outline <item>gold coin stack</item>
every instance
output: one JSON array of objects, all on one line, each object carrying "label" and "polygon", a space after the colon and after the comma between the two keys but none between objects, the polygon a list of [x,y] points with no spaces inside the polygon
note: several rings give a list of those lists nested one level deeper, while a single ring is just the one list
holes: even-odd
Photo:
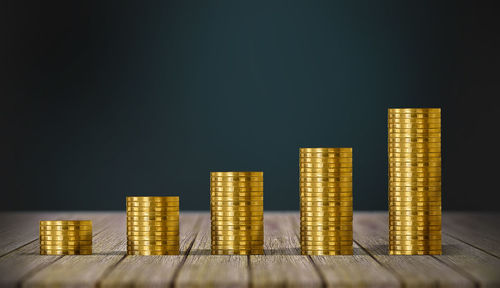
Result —
[{"label": "gold coin stack", "polygon": [[211,172],[211,250],[213,255],[240,255],[263,254],[263,245],[264,241],[263,232],[263,172]]},{"label": "gold coin stack", "polygon": [[179,197],[127,197],[127,255],[179,255]]},{"label": "gold coin stack", "polygon": [[306,255],[353,255],[353,239],[352,224],[353,218],[352,175],[352,148],[300,148],[300,230],[301,254]]},{"label": "gold coin stack", "polygon": [[424,109],[388,109],[388,141],[389,179],[389,255],[438,255],[442,254],[441,243],[441,108],[428,108]]},{"label": "gold coin stack", "polygon": [[88,255],[92,254],[92,222],[89,220],[63,220],[59,221],[40,221],[40,255]]}]

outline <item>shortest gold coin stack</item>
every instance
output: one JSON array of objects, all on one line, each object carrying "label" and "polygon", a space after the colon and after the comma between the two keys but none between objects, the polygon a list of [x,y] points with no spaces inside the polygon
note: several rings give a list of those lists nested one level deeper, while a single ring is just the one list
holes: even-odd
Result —
[{"label": "shortest gold coin stack", "polygon": [[300,148],[300,231],[301,253],[305,255],[353,255],[353,234],[352,230],[353,212],[352,177],[352,148]]},{"label": "shortest gold coin stack", "polygon": [[179,197],[127,197],[127,255],[179,255]]},{"label": "shortest gold coin stack", "polygon": [[92,222],[89,220],[59,220],[55,221],[40,221],[40,255],[88,255],[92,254]]},{"label": "shortest gold coin stack", "polygon": [[211,172],[211,246],[213,255],[240,255],[263,254],[263,172]]}]

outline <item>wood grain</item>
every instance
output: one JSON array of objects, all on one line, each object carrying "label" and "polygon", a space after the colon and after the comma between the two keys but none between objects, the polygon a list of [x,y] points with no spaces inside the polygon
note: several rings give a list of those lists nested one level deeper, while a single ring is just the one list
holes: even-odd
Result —
[{"label": "wood grain", "polygon": [[190,252],[184,264],[180,269],[177,279],[175,281],[175,286],[182,287],[247,287],[249,283],[248,266],[248,260],[247,256],[231,255],[232,256],[212,255],[210,250],[211,246],[210,217],[208,213],[201,216],[200,223],[200,230],[195,240]]},{"label": "wood grain", "polygon": [[373,257],[380,263],[398,277],[403,283],[405,287],[434,287],[438,286],[459,287],[474,287],[474,283],[470,279],[431,256],[388,256],[388,226],[387,213],[358,213],[354,215],[354,240],[365,249]]},{"label": "wood grain", "polygon": [[[391,272],[382,266],[374,259],[365,252],[361,247],[354,243],[353,246],[354,250],[352,256],[348,255],[328,256],[311,256],[311,259],[319,270],[325,282],[325,287],[400,287],[400,282]],[[300,227],[300,216],[296,214],[291,216],[294,222],[294,227]]]},{"label": "wood grain", "polygon": [[[93,287],[97,286],[110,287],[172,286],[183,287],[277,287],[394,287],[398,286],[415,287],[500,287],[500,259],[497,255],[500,247],[500,233],[496,228],[499,214],[459,213],[445,213],[443,219],[443,256],[389,256],[387,252],[388,236],[387,213],[354,213],[354,256],[300,256],[298,233],[299,229],[298,213],[275,213],[265,212],[265,255],[239,256],[212,256],[210,250],[210,222],[208,213],[181,213],[181,248],[183,256],[126,256],[125,213],[2,213],[0,225],[0,251],[4,251],[0,259],[0,287],[55,287]],[[38,221],[42,219],[92,219],[94,226],[94,255],[78,256],[39,256]]]},{"label": "wood grain", "polygon": [[319,274],[309,257],[300,255],[300,245],[299,240],[296,235],[291,214],[281,214],[268,212],[265,217],[264,225],[265,239],[265,255],[254,255],[250,256],[250,271],[252,287],[321,287],[323,283]]},{"label": "wood grain", "polygon": [[[40,255],[40,248],[38,239],[33,241],[0,258],[0,287],[16,287],[26,278],[62,258],[64,256],[56,256]],[[38,214],[35,218],[25,223],[27,231],[35,234],[37,239],[39,235],[39,221],[43,219],[76,219],[82,217],[79,219],[91,219],[93,222],[93,232],[94,236],[104,230],[110,219],[109,213],[104,214],[100,213],[51,213],[50,215]],[[22,234],[29,234],[30,240],[33,236],[27,232],[22,232]],[[32,231],[35,226],[36,232]],[[3,233],[0,238],[4,237]],[[24,241],[19,242],[24,244]]]},{"label": "wood grain", "polygon": [[180,214],[180,255],[160,256],[127,256],[105,277],[100,282],[100,287],[150,287],[148,286],[164,287],[170,285],[173,281],[176,272],[186,257],[199,229],[201,216],[199,214],[187,213]]},{"label": "wood grain", "polygon": [[108,225],[104,231],[96,235],[93,240],[93,255],[71,256],[64,256],[51,264],[35,273],[22,282],[23,287],[53,287],[60,286],[65,287],[69,286],[86,287],[94,287],[102,277],[120,261],[125,256],[126,250],[126,240],[125,225],[126,220],[122,213],[115,213],[107,221]]},{"label": "wood grain", "polygon": [[500,213],[460,213],[456,212],[454,213],[446,213],[443,217],[443,231],[457,239],[481,249],[497,257],[500,257],[500,244],[499,246],[500,232],[499,226],[500,220]]}]

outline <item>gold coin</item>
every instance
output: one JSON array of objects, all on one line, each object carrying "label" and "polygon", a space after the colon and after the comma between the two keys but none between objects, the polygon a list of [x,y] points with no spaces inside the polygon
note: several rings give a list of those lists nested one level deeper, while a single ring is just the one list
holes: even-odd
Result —
[{"label": "gold coin", "polygon": [[212,228],[211,233],[212,236],[262,236],[263,234],[263,229],[258,231],[252,230],[217,230]]},{"label": "gold coin", "polygon": [[302,193],[313,193],[332,194],[339,194],[352,193],[353,190],[352,187],[300,187],[299,190]]},{"label": "gold coin", "polygon": [[179,236],[168,236],[164,237],[150,236],[128,236],[127,239],[129,241],[166,241],[175,242],[175,243],[179,242]]},{"label": "gold coin", "polygon": [[400,178],[414,178],[419,179],[430,178],[434,178],[438,177],[441,178],[441,172],[436,172],[438,173],[432,172],[408,172],[404,173],[396,172],[389,171],[389,177]]},{"label": "gold coin", "polygon": [[66,250],[70,251],[79,250],[90,250],[92,249],[92,245],[42,245],[41,244],[40,249],[47,250]]},{"label": "gold coin", "polygon": [[179,203],[177,202],[135,202],[127,201],[127,207],[143,207],[150,208],[148,207],[161,208],[174,208],[178,209],[179,205]]},{"label": "gold coin", "polygon": [[301,236],[300,240],[303,241],[309,241],[318,242],[322,241],[333,242],[347,242],[345,241],[352,243],[352,238],[353,240],[352,233],[349,235],[342,235],[341,237],[333,236]]},{"label": "gold coin", "polygon": [[263,239],[255,240],[251,240],[231,239],[227,239],[221,240],[215,239],[211,239],[212,243],[212,245],[224,246],[229,245],[250,246],[264,245],[262,244],[264,243]]},{"label": "gold coin", "polygon": [[252,171],[248,172],[210,172],[210,177],[214,177],[223,176],[221,177],[227,176],[225,177],[234,176],[241,176],[246,177],[244,176],[257,177],[263,177],[263,172],[257,171]]},{"label": "gold coin", "polygon": [[163,218],[174,219],[179,218],[179,211],[175,212],[135,212],[127,211],[127,218],[132,217],[146,217],[159,218]]},{"label": "gold coin", "polygon": [[441,174],[441,167],[414,167],[402,168],[392,167],[394,168],[389,168],[389,173],[437,173]]},{"label": "gold coin", "polygon": [[389,114],[403,114],[407,113],[412,114],[416,113],[441,114],[441,108],[389,108],[388,111]]},{"label": "gold coin", "polygon": [[416,217],[418,214],[418,216],[427,217],[432,217],[437,216],[441,217],[441,212],[440,210],[434,211],[436,210],[432,210],[428,211],[389,211],[389,216],[392,217],[412,216]]},{"label": "gold coin", "polygon": [[300,212],[321,212],[325,213],[344,212],[352,212],[352,205],[351,207],[347,207],[343,206],[341,207],[302,207],[300,210]]},{"label": "gold coin", "polygon": [[353,154],[351,153],[353,152],[316,152],[312,153],[310,152],[306,152],[304,153],[303,152],[299,153],[299,158],[347,158],[352,159]]},{"label": "gold coin", "polygon": [[300,173],[309,173],[304,175],[309,178],[311,175],[318,174],[328,174],[341,175],[345,175],[352,176],[352,168],[306,168],[302,167],[304,168],[299,168]]},{"label": "gold coin", "polygon": [[216,215],[211,215],[211,219],[222,221],[263,221],[264,219],[263,213],[262,215],[252,216],[229,216],[225,217]]},{"label": "gold coin", "polygon": [[415,196],[399,197],[390,195],[389,200],[391,202],[395,201],[406,202],[411,202],[415,201],[420,202],[441,202],[441,197],[439,196],[435,197],[423,196],[419,197]]},{"label": "gold coin", "polygon": [[348,182],[346,183],[352,182],[352,178],[351,176],[347,177],[305,177],[301,176],[300,179],[301,182],[318,183],[326,182],[337,183],[343,183]]},{"label": "gold coin", "polygon": [[337,153],[352,153],[352,147],[321,147],[317,148],[299,148],[300,153],[324,153],[328,152]]},{"label": "gold coin", "polygon": [[390,244],[389,247],[390,250],[412,251],[418,251],[433,250],[437,250],[441,249],[441,245],[439,244],[431,245],[433,244],[425,245],[402,245]]},{"label": "gold coin", "polygon": [[302,193],[301,192],[300,197],[301,202],[330,202],[328,201],[337,202],[352,202],[353,196],[352,198],[352,193],[347,195],[339,195],[331,196],[323,194],[321,194],[318,196],[306,196]]},{"label": "gold coin", "polygon": [[408,235],[391,235],[389,238],[389,240],[403,241],[407,241],[411,240],[416,241],[426,241],[430,240],[433,241],[437,240],[441,240],[441,235],[418,235],[414,236]]},{"label": "gold coin", "polygon": [[300,185],[300,188],[352,188],[352,181],[350,182],[315,182],[317,183],[311,182],[305,182],[301,181],[299,185]]},{"label": "gold coin", "polygon": [[179,197],[177,196],[129,196],[125,198],[127,202],[171,202],[178,203],[179,201]]},{"label": "gold coin", "polygon": [[301,240],[305,237],[335,237],[338,239],[343,239],[350,240],[353,236],[353,232],[351,231],[311,231],[301,230],[300,235]]},{"label": "gold coin", "polygon": [[415,143],[388,143],[388,150],[391,149],[441,149],[441,143],[417,143],[413,142]]},{"label": "gold coin", "polygon": [[331,178],[329,177],[336,178],[350,178],[352,181],[352,172],[347,173],[343,172],[331,173],[311,173],[301,172],[300,175],[300,177],[307,178]]},{"label": "gold coin", "polygon": [[211,181],[230,182],[263,182],[264,180],[263,176],[212,176],[210,177]]},{"label": "gold coin", "polygon": [[258,221],[253,221],[245,220],[239,221],[235,220],[231,221],[219,221],[214,219],[210,221],[212,225],[236,226],[240,226],[251,227],[249,226],[255,227],[261,225],[263,225],[263,221],[262,220]]},{"label": "gold coin", "polygon": [[91,230],[73,231],[66,230],[62,231],[56,231],[40,230],[39,233],[42,237],[42,235],[45,236],[92,236],[92,232]]},{"label": "gold coin", "polygon": [[441,192],[439,191],[389,191],[389,197],[441,197]]},{"label": "gold coin", "polygon": [[335,164],[330,163],[299,163],[299,168],[302,169],[312,169],[312,173],[316,170],[332,170],[332,172],[337,172],[335,171],[342,172],[352,172],[352,164],[348,164],[344,165],[345,164],[344,162],[341,166],[339,163]]},{"label": "gold coin", "polygon": [[[171,250],[178,249],[179,245],[178,241],[176,242],[169,242],[169,244],[161,244],[157,245],[145,244],[140,245],[136,244],[132,244],[132,242],[138,242],[136,241],[126,241],[128,242],[127,249],[132,250],[167,250],[165,249]],[[145,242],[147,241],[143,241],[141,242]]]},{"label": "gold coin", "polygon": [[177,225],[173,225],[175,226],[127,226],[127,231],[132,232],[138,232],[143,231],[147,232],[151,231],[158,232],[177,231],[179,230],[179,226]]},{"label": "gold coin", "polygon": [[441,124],[441,119],[440,117],[436,117],[428,118],[430,117],[424,118],[411,118],[391,117],[387,117],[387,122],[391,124],[432,124]]},{"label": "gold coin", "polygon": [[257,187],[261,188],[262,191],[263,187],[263,182],[211,182],[210,184],[212,188],[219,187],[227,187],[242,188]]},{"label": "gold coin", "polygon": [[253,212],[211,212],[211,215],[215,217],[215,216],[220,217],[245,217],[243,218],[250,217],[263,217],[263,213]]},{"label": "gold coin", "polygon": [[389,230],[396,231],[404,231],[408,232],[413,231],[441,231],[441,225],[419,225],[409,226],[411,225],[405,226],[391,226],[390,224],[389,229]]},{"label": "gold coin", "polygon": [[235,202],[233,201],[241,202],[239,201],[248,202],[263,201],[263,196],[245,197],[237,196],[233,197],[225,196],[220,197],[211,195],[211,201],[220,202]]},{"label": "gold coin", "polygon": [[410,129],[414,130],[419,129],[441,129],[441,125],[439,124],[434,123],[422,124],[393,124],[389,123],[388,125],[388,129]]},{"label": "gold coin", "polygon": [[397,152],[390,152],[390,150],[388,156],[389,154],[390,159],[397,158],[395,159],[402,158],[430,158],[433,160],[437,158],[441,158],[441,152],[432,152],[434,153],[428,152],[424,152],[420,153],[416,152],[409,152],[405,153]]},{"label": "gold coin", "polygon": [[392,192],[437,192],[441,193],[441,187],[440,185],[436,186],[410,186],[406,187],[402,186],[398,187],[399,186],[391,185],[389,182],[389,191]]},{"label": "gold coin", "polygon": [[41,222],[40,220],[40,225],[47,226],[51,225],[58,226],[68,226],[72,225],[81,226],[92,226],[92,221],[90,220],[42,220]]},{"label": "gold coin", "polygon": [[440,111],[436,111],[428,112],[430,111],[426,112],[411,112],[405,113],[393,112],[389,112],[388,115],[389,118],[425,118],[441,118],[441,114]]},{"label": "gold coin", "polygon": [[92,230],[92,226],[41,226],[39,227],[40,231],[87,231]]},{"label": "gold coin", "polygon": [[390,156],[392,154],[390,153],[398,154],[413,153],[411,154],[416,153],[425,155],[426,154],[430,154],[432,155],[436,153],[441,153],[441,148],[388,148],[388,152]]},{"label": "gold coin", "polygon": [[92,241],[92,235],[86,235],[82,236],[80,235],[75,236],[59,235],[54,236],[40,235],[40,237],[39,237],[41,241]]},{"label": "gold coin", "polygon": [[255,206],[257,205],[249,206],[227,206],[223,207],[221,206],[211,205],[211,211],[220,212],[218,211],[227,212],[241,211],[246,212],[263,212],[263,205],[261,205]]},{"label": "gold coin", "polygon": [[352,200],[350,201],[335,201],[329,200],[331,201],[320,201],[316,202],[308,201],[301,201],[301,207],[305,208],[308,207],[352,207]]},{"label": "gold coin", "polygon": [[217,186],[213,187],[210,187],[210,190],[212,193],[215,192],[227,193],[231,192],[236,193],[241,193],[243,192],[252,194],[255,192],[259,193],[263,193],[263,186],[259,187],[240,187],[222,186]]},{"label": "gold coin", "polygon": [[55,240],[44,240],[40,239],[40,246],[45,246],[43,245],[52,246],[91,246],[92,244],[92,240],[80,240],[76,241],[62,240],[57,241]]},{"label": "gold coin", "polygon": [[337,216],[326,217],[324,216],[320,217],[300,216],[300,220],[302,221],[311,222],[317,221],[332,222],[342,221],[343,222],[351,222],[353,221],[353,217],[352,216],[348,216],[336,217]]},{"label": "gold coin", "polygon": [[301,191],[300,194],[300,199],[314,199],[318,198],[327,199],[339,199],[352,198],[353,194],[352,192],[346,192],[340,193],[334,192],[328,193],[330,192],[309,192],[311,193]]},{"label": "gold coin", "polygon": [[213,197],[235,197],[248,198],[263,197],[264,193],[263,191],[210,191],[210,195]]},{"label": "gold coin", "polygon": [[300,215],[302,216],[309,217],[339,217],[348,216],[352,217],[352,210],[348,210],[350,211],[336,211],[328,212],[330,211],[310,212],[300,211]]},{"label": "gold coin", "polygon": [[179,213],[179,207],[167,206],[163,207],[153,206],[138,206],[130,207],[132,206],[127,206],[126,211],[129,212],[165,212],[163,213],[171,212],[175,212]]},{"label": "gold coin", "polygon": [[417,215],[405,216],[401,215],[397,216],[393,215],[389,215],[389,219],[391,222],[391,219],[400,221],[415,220],[419,220],[423,221],[430,220],[436,220],[441,221],[441,215],[433,216],[427,215],[423,216]]},{"label": "gold coin", "polygon": [[418,240],[400,240],[390,239],[390,246],[413,246],[417,247],[422,246],[430,246],[441,245],[441,239],[431,240],[424,240],[426,241]]},{"label": "gold coin", "polygon": [[164,221],[160,222],[153,222],[155,221],[145,222],[127,221],[127,227],[132,228],[137,227],[141,228],[142,227],[147,227],[154,228],[154,229],[163,227],[166,228],[174,228],[179,226],[179,222],[177,221],[172,221],[168,222]]},{"label": "gold coin", "polygon": [[232,240],[246,241],[255,240],[261,240],[263,239],[263,235],[251,236],[253,235],[247,236],[248,235],[243,236],[239,235],[229,235],[221,236],[215,235],[210,237],[212,238],[210,239],[219,241]]},{"label": "gold coin", "polygon": [[304,158],[306,157],[302,157],[298,159],[300,163],[320,163],[327,164],[325,163],[335,164],[338,168],[345,167],[352,167],[352,158],[314,158],[310,157]]},{"label": "gold coin", "polygon": [[395,226],[408,228],[409,227],[416,227],[435,226],[441,226],[441,221],[439,220],[409,220],[391,219],[389,222],[390,227]]},{"label": "gold coin", "polygon": [[166,221],[164,222],[171,222],[173,221],[178,222],[179,220],[179,216],[127,216],[127,221],[143,221],[147,222],[151,221],[160,222]]}]

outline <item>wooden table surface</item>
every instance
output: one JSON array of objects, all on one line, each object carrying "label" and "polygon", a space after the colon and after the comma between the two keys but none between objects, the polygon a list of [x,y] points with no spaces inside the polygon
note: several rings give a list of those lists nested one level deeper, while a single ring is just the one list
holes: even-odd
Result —
[{"label": "wooden table surface", "polygon": [[[126,256],[126,214],[119,212],[85,213],[0,213],[0,287],[19,286],[84,286],[114,287],[123,286],[170,286],[193,287],[217,286],[234,287],[258,286],[263,287],[279,286],[392,287],[435,287],[439,286],[458,287],[500,287],[500,245],[499,214],[463,213],[443,213],[443,256],[389,256],[387,248],[388,238],[387,213],[354,213],[354,256],[301,256],[299,244],[299,213],[265,212],[265,255],[245,256],[210,256],[210,221],[208,213],[181,213],[180,222],[181,256]],[[85,256],[39,256],[39,219],[92,219],[94,231],[93,246],[94,254]]]}]

